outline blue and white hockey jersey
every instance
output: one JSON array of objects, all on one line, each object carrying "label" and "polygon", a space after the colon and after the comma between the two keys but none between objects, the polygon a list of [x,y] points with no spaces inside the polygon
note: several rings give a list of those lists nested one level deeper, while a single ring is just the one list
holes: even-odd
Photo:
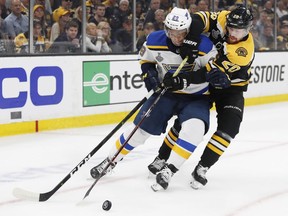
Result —
[{"label": "blue and white hockey jersey", "polygon": [[[165,74],[168,73],[174,73],[177,69],[183,60],[179,54],[179,47],[173,45],[171,40],[167,36],[164,30],[162,30],[153,32],[147,37],[147,41],[143,45],[139,53],[140,64],[149,64],[153,63],[157,69],[160,82],[162,81]],[[201,35],[201,41],[199,45],[199,55],[193,64],[186,63],[182,69],[180,73],[192,73],[197,70],[203,67],[207,64],[210,59],[216,57],[217,51],[213,44],[207,36]],[[180,91],[174,93],[196,94],[196,95],[208,93],[208,87],[209,83],[205,82],[200,84],[190,84],[187,88]]]}]

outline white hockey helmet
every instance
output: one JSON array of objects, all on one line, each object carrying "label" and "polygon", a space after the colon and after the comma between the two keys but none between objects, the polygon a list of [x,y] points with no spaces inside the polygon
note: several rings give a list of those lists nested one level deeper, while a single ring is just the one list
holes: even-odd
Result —
[{"label": "white hockey helmet", "polygon": [[164,22],[165,26],[166,29],[179,30],[186,30],[188,34],[192,19],[188,10],[186,9],[185,9],[174,7],[171,11],[166,17]]}]

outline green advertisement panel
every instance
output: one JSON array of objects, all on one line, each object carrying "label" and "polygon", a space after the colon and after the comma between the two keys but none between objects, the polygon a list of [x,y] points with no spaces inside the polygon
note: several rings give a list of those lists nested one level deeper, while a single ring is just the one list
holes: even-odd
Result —
[{"label": "green advertisement panel", "polygon": [[109,104],[110,102],[110,63],[107,61],[103,62],[84,62],[83,65],[83,105],[84,107],[100,105]]}]

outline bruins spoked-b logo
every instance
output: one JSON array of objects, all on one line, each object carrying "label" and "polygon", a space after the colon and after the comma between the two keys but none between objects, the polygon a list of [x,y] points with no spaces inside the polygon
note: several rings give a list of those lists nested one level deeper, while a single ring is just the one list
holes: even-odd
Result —
[{"label": "bruins spoked-b logo", "polygon": [[241,47],[237,48],[235,52],[239,55],[237,56],[241,56],[246,57],[248,53],[248,52],[244,47]]}]

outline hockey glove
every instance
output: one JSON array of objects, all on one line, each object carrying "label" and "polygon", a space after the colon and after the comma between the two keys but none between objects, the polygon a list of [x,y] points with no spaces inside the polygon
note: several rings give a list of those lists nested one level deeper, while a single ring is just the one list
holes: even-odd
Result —
[{"label": "hockey glove", "polygon": [[155,91],[159,88],[160,84],[159,78],[158,77],[158,73],[157,71],[153,69],[149,69],[146,73],[142,74],[142,77],[145,84],[146,89],[149,91],[152,89]]},{"label": "hockey glove", "polygon": [[213,68],[213,69],[205,74],[206,78],[206,81],[210,83],[215,89],[223,89],[227,88],[231,86],[231,81],[229,77],[226,73],[221,71],[217,68]]},{"label": "hockey glove", "polygon": [[188,57],[188,58],[187,62],[191,64],[195,61],[194,60],[198,57],[198,42],[189,37],[190,35],[189,33],[184,40],[182,46],[180,48],[180,55],[182,58],[183,60],[187,55]]},{"label": "hockey glove", "polygon": [[180,74],[174,77],[172,73],[166,73],[163,80],[162,86],[166,88],[170,91],[174,91],[181,90],[187,88],[187,87],[190,83],[189,84],[189,79],[188,75],[184,73],[180,73]]}]

